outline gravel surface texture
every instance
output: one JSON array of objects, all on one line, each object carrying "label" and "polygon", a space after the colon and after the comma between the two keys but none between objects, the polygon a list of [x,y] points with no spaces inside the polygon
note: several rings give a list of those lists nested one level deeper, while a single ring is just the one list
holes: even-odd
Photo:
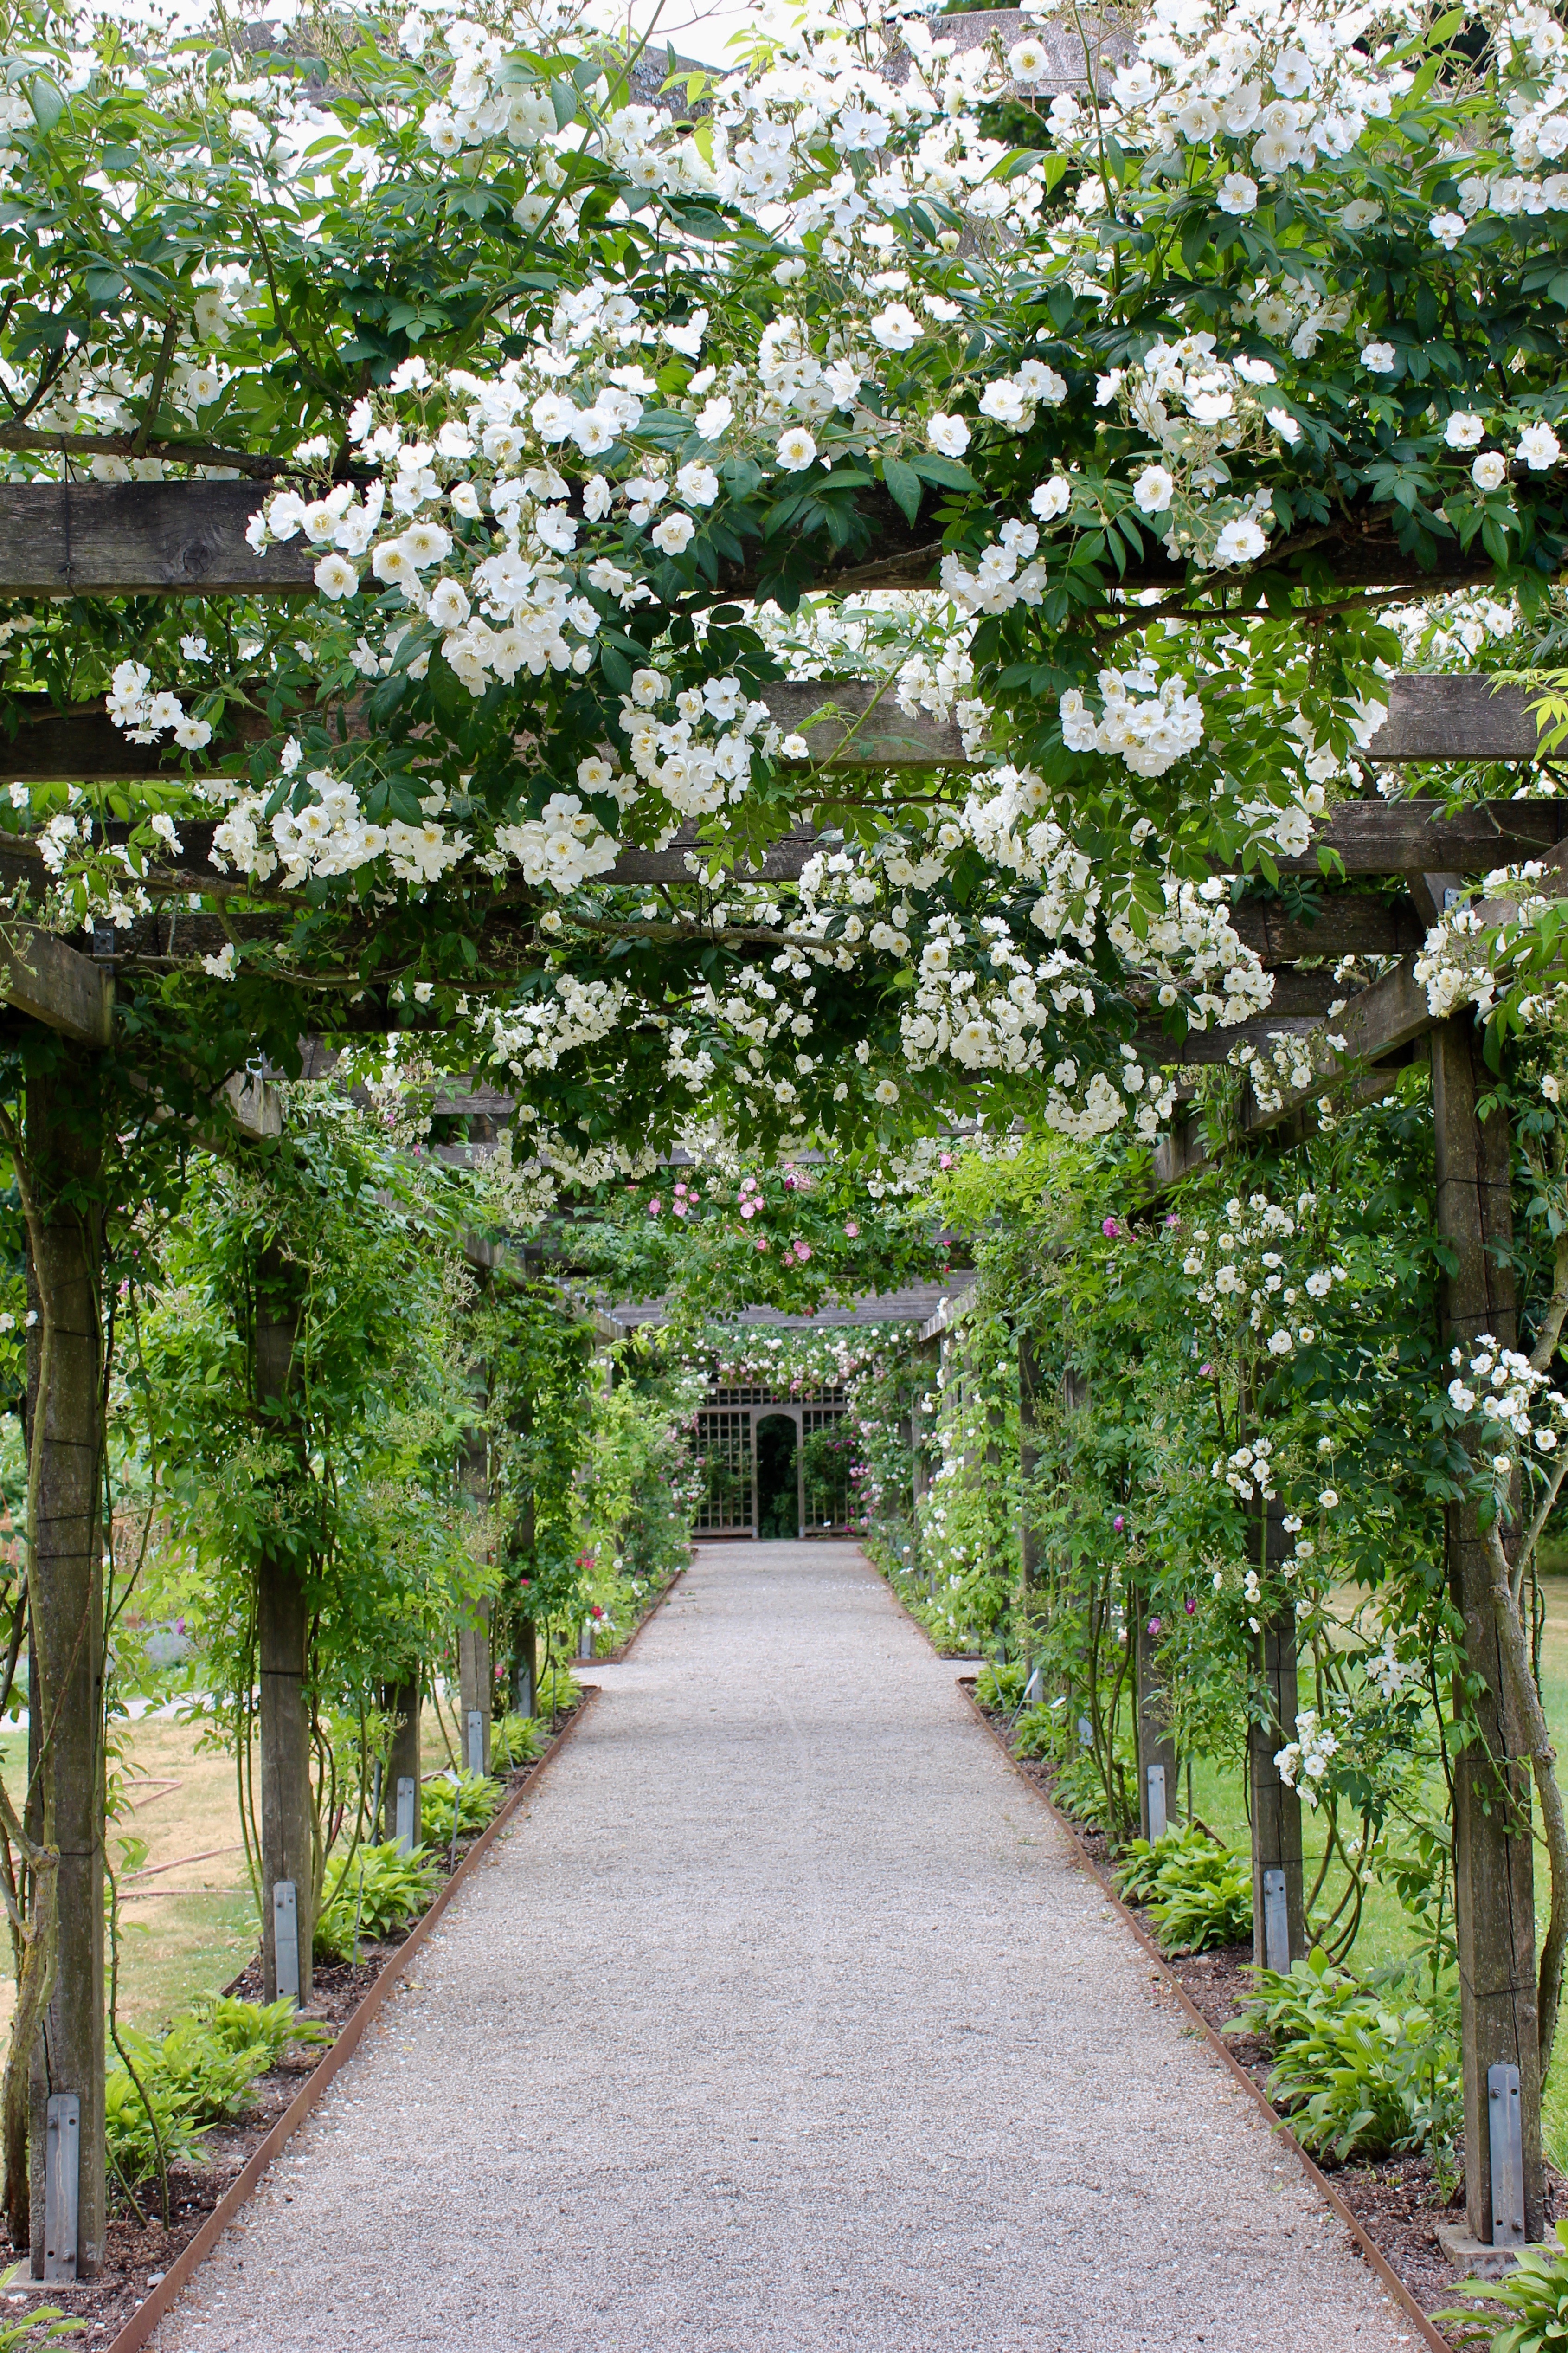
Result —
[{"label": "gravel surface texture", "polygon": [[595,1674],[606,1689],[489,1866],[476,1875],[328,2096],[154,2340],[159,2353],[1384,2353],[1414,2335],[1218,2062],[1193,2039],[1059,1831],[1007,1767],[939,1661],[848,1544],[708,1547],[626,1662]]}]

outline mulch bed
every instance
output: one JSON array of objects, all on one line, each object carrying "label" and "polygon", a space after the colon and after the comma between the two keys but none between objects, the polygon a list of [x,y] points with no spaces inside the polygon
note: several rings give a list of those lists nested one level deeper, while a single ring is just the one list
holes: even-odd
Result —
[{"label": "mulch bed", "polygon": [[[1463,2225],[1465,2200],[1463,2179],[1447,2195],[1426,2156],[1407,2156],[1335,2166],[1330,2158],[1315,2160],[1422,2309],[1427,2314],[1451,2304],[1453,2285],[1465,2274],[1448,2263],[1435,2236],[1437,2222]],[[1252,1947],[1248,1943],[1166,1959],[1165,1965],[1200,2013],[1262,2092],[1275,2054],[1267,2036],[1223,2033],[1251,1990]],[[1108,1840],[1099,1827],[1072,1822],[1068,1826],[1095,1873],[1109,1882],[1111,1868]],[[1568,2181],[1548,2166],[1545,2208],[1548,2229],[1558,2214],[1568,2212]],[[1015,1758],[1018,1769],[1055,1803],[1055,1767],[1040,1759]],[[986,1711],[988,1721],[1005,1738],[1009,1722],[1005,1715]],[[1138,1905],[1127,1906],[1154,1941],[1154,1930]]]},{"label": "mulch bed", "polygon": [[[170,2167],[170,2226],[163,2229],[155,2185],[138,2185],[137,2194],[147,2221],[142,2228],[129,2211],[115,2211],[108,2227],[104,2269],[93,2283],[44,2286],[26,2278],[26,2255],[10,2258],[24,2265],[5,2304],[0,2299],[0,2319],[19,2315],[27,2306],[46,2301],[88,2324],[78,2341],[85,2348],[107,2346],[196,2232],[331,2047],[336,2032],[321,2042],[295,2048],[253,2086],[253,2104],[242,2119],[212,2127],[205,2137],[202,2163]],[[360,1963],[325,1963],[313,1969],[312,1997],[300,2014],[339,2031],[385,1969],[396,1968],[404,1935],[381,1943],[362,1943]],[[259,1953],[224,1990],[247,2000],[261,2001],[263,1991]],[[537,1767],[531,1764],[508,1777],[506,1795],[526,1783]],[[456,1859],[459,1869],[474,1839],[459,1838]],[[557,1719],[557,1733],[568,1723],[575,1708]],[[111,2180],[111,2207],[123,2207]]]}]

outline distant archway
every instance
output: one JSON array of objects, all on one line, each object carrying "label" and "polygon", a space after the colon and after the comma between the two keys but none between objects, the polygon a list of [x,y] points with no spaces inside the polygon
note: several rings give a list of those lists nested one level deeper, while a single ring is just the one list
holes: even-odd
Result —
[{"label": "distant archway", "polygon": [[799,1489],[797,1458],[798,1430],[795,1416],[775,1412],[757,1417],[754,1440],[757,1491],[757,1535],[762,1539],[797,1539],[800,1533]]}]

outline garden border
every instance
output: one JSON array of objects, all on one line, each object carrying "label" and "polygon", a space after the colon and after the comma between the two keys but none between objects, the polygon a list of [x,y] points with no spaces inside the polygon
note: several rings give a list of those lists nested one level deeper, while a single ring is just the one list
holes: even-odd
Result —
[{"label": "garden border", "polygon": [[401,1977],[405,1960],[425,1941],[455,1894],[503,1828],[511,1821],[600,1694],[601,1686],[587,1684],[570,1719],[552,1738],[524,1779],[506,1799],[344,2023],[339,2034],[292,2101],[159,2283],[103,2348],[103,2353],[140,2353],[252,2195],[273,2161],[304,2122],[353,2052]]},{"label": "garden border", "polygon": [[[1158,1948],[1089,1852],[1076,1826],[1028,1775],[979,1704],[973,1687],[978,1678],[961,1676],[954,1681],[974,1717],[1006,1762],[1014,1775],[1068,1836],[1078,1862],[1092,1875],[1192,2024],[1268,2120],[1277,2136],[1298,2159],[1306,2177],[1344,2226],[1405,2316],[1415,2325],[1432,2353],[1454,2353],[1451,2346],[1432,2323],[1366,2230],[1289,2129],[1289,2125],[1196,2007]],[[120,2353],[118,2339],[109,2353]]]},{"label": "garden border", "polygon": [[620,1663],[631,1653],[646,1629],[660,1612],[682,1578],[695,1563],[695,1539],[690,1547],[694,1556],[673,1574],[652,1604],[646,1611],[622,1644],[600,1660],[570,1662],[574,1665],[590,1666]]}]

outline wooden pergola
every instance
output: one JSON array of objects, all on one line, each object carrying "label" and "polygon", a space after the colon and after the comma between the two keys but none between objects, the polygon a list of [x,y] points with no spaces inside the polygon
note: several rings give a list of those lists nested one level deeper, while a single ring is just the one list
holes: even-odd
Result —
[{"label": "wooden pergola", "polygon": [[[1277,860],[1282,874],[1315,877],[1330,850],[1346,873],[1404,886],[1389,899],[1328,893],[1308,921],[1256,899],[1235,908],[1234,927],[1274,975],[1276,1013],[1241,1028],[1174,1038],[1147,1022],[1137,1045],[1165,1063],[1206,1063],[1288,1030],[1307,1039],[1316,1072],[1363,1068],[1374,1076],[1415,1048],[1430,1053],[1436,1115],[1438,1220],[1458,1265],[1447,1286],[1447,1325],[1455,1335],[1513,1332],[1513,1308],[1500,1256],[1509,1231],[1509,1148],[1501,1120],[1476,1121],[1479,1079],[1472,1023],[1434,1020],[1413,972],[1414,955],[1447,892],[1503,863],[1542,860],[1542,891],[1568,890],[1568,807],[1535,795],[1450,809],[1434,799],[1354,801],[1334,811],[1302,856]],[[80,2263],[90,2272],[102,2242],[102,1875],[100,1723],[102,1662],[94,1640],[72,1652],[74,1629],[100,1619],[99,1449],[94,1234],[74,1215],[46,1213],[29,1271],[62,1342],[47,1419],[30,1422],[39,1489],[32,1607],[41,1649],[74,1658],[53,1760],[62,1934],[44,2072],[38,2070],[32,2145],[41,2152],[47,2094],[76,2089],[81,2100]],[[264,492],[256,481],[0,486],[0,596],[300,596],[311,592],[311,553],[297,544],[253,554],[244,532]],[[1479,2238],[1492,2233],[1486,2072],[1503,2060],[1521,2072],[1531,2237],[1540,2235],[1541,2182],[1530,1843],[1504,1832],[1479,1754],[1459,1762],[1457,1820],[1470,2221]],[[42,1166],[91,1184],[63,1096],[116,1041],[115,965],[138,963],[138,941],[93,955],[21,922],[0,946],[0,993],[18,1015],[68,1040],[82,1058],[28,1084],[27,1138]],[[1400,677],[1390,682],[1388,718],[1362,756],[1369,765],[1537,763],[1538,733],[1524,694],[1479,676]],[[264,1758],[264,1884],[310,1878],[309,1757],[302,1733],[302,1635],[295,1581],[282,1565],[261,1591]],[[958,770],[973,765],[952,724],[900,712],[891,694],[858,680],[771,686],[769,710],[828,769]],[[100,710],[57,711],[19,702],[5,775],[24,781],[101,782],[185,775],[184,764],[128,742]],[[1482,1730],[1498,1755],[1517,1757],[1518,1735],[1504,1711],[1486,1563],[1472,1512],[1451,1512],[1447,1558],[1473,1668],[1486,1688]],[[1283,1870],[1291,1891],[1291,1952],[1302,1947],[1300,1809],[1256,1741],[1257,1872]],[[927,586],[941,550],[893,517],[885,559],[823,580],[825,586]],[[181,855],[146,879],[155,900],[237,886],[211,866],[212,827],[181,821]],[[1243,1139],[1305,1131],[1324,1078],[1266,1108],[1249,1098],[1239,1117]],[[689,883],[686,842],[624,852],[606,880],[615,884]],[[1329,1025],[1330,963],[1351,954],[1399,959]],[[1365,537],[1333,554],[1355,583],[1415,577],[1398,550]],[[291,1330],[282,1310],[255,1335],[259,1394],[287,1381]],[[277,1134],[277,1111],[264,1084],[237,1071],[229,1093],[242,1132]],[[759,881],[797,879],[819,839],[797,833],[776,842],[752,871]],[[321,1029],[400,1026],[409,1017],[371,991],[359,1005],[327,1009]],[[1280,1721],[1295,1717],[1293,1631],[1282,1624],[1269,1637]],[[0,875],[43,878],[37,844],[0,836]],[[1179,1133],[1161,1152],[1161,1182],[1201,1166],[1205,1145]],[[243,725],[223,733],[206,755],[213,774],[236,766],[257,737]],[[1434,593],[1489,575],[1470,563],[1429,579]],[[165,914],[151,922],[157,957],[178,956]],[[181,946],[193,962],[203,947],[197,919],[181,916]],[[44,2245],[41,2173],[35,2192],[35,2270]],[[269,1905],[264,1906],[269,1989],[278,1982]]]}]

